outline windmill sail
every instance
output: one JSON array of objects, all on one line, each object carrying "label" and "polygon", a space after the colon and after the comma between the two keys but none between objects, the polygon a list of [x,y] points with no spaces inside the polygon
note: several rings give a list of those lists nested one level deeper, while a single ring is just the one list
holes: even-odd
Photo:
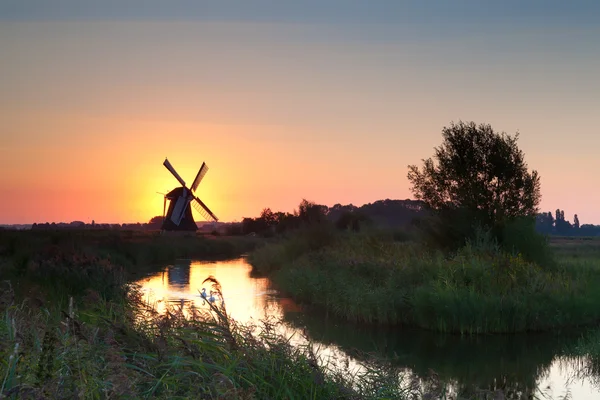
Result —
[{"label": "windmill sail", "polygon": [[177,199],[177,200],[171,216],[171,220],[175,225],[179,226],[179,225],[185,214],[185,211],[186,207],[189,203],[189,202],[185,197],[181,196]]},{"label": "windmill sail", "polygon": [[175,177],[183,187],[186,187],[185,181],[183,180],[175,170],[168,160],[169,159],[165,159],[165,160],[163,163],[163,164]]},{"label": "windmill sail", "polygon": [[204,218],[208,221],[212,222],[216,222],[219,220],[218,219],[210,210],[198,197],[194,197],[194,202],[193,200],[192,204],[198,213]]},{"label": "windmill sail", "polygon": [[196,176],[192,184],[191,189],[192,192],[195,192],[198,186],[207,172],[208,171],[208,167],[204,161]]}]

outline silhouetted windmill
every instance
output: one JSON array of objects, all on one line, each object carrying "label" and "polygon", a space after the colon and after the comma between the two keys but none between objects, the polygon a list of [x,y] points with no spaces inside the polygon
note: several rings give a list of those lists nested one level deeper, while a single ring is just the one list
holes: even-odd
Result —
[{"label": "silhouetted windmill", "polygon": [[[193,217],[190,204],[208,221],[215,222],[219,220],[202,201],[194,194],[198,186],[208,170],[208,166],[204,162],[198,172],[190,188],[186,186],[185,182],[179,175],[167,159],[162,164],[169,170],[182,186],[172,190],[165,195],[164,206],[166,205],[166,200],[169,199],[169,206],[166,214],[166,218],[163,218],[163,222],[162,229],[167,231],[186,230],[197,230],[197,226]],[[165,210],[163,206],[163,216]]]}]

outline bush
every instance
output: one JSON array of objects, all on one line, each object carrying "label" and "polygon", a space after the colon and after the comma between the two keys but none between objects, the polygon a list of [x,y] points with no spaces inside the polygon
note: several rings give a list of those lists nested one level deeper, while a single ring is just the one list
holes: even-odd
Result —
[{"label": "bush", "polygon": [[518,218],[510,221],[503,227],[499,235],[502,246],[508,252],[521,254],[526,260],[545,267],[553,267],[556,265],[551,251],[549,246],[549,242],[547,237],[537,232],[535,228],[535,220],[531,218]]}]

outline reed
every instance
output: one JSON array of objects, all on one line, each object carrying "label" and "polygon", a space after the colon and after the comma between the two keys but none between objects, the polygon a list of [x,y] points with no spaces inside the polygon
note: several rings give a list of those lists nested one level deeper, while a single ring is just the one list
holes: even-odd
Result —
[{"label": "reed", "polygon": [[[325,362],[313,352],[312,345],[292,346],[289,338],[277,333],[277,323],[265,320],[258,326],[240,325],[228,317],[224,304],[203,309],[171,306],[163,314],[145,303],[136,288],[130,288],[121,301],[106,299],[91,289],[86,296],[70,300],[62,306],[52,302],[48,307],[36,307],[26,301],[8,304],[1,310],[5,316],[0,325],[0,375],[3,379],[0,398],[141,398],[306,399],[337,398],[341,399],[414,398],[417,389],[409,390],[396,370],[368,367],[360,375]],[[217,280],[211,279],[215,292],[220,290]]]},{"label": "reed", "polygon": [[261,248],[248,259],[256,269],[268,273],[282,290],[301,302],[318,307],[346,320],[363,323],[406,325],[446,332],[455,332],[465,334],[541,331],[562,327],[588,325],[600,321],[600,293],[596,289],[600,283],[600,258],[594,250],[584,248],[568,256],[558,250],[552,265],[542,266],[526,260],[521,254],[507,252],[489,240],[471,243],[456,253],[449,255],[427,248],[416,242],[399,242],[369,234],[359,235],[341,235],[318,250],[292,251],[305,239],[297,240],[293,238]]},{"label": "reed", "polygon": [[261,243],[261,239],[242,237],[215,237],[192,234],[178,235],[161,235],[157,232],[109,231],[0,231],[0,273],[5,279],[12,278],[19,292],[24,285],[27,291],[32,284],[44,286],[59,286],[61,290],[50,290],[55,293],[80,294],[85,288],[92,288],[106,296],[119,296],[128,275],[133,272],[139,273],[154,268],[158,263],[172,262],[177,258],[225,258],[238,256],[251,250]]}]

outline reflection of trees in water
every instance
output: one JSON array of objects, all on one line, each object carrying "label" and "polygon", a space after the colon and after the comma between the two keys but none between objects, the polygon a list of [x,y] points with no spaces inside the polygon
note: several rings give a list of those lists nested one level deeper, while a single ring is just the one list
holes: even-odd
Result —
[{"label": "reflection of trees in water", "polygon": [[551,334],[493,335],[470,337],[463,337],[412,329],[359,326],[316,316],[297,313],[284,313],[284,320],[296,327],[305,328],[310,337],[323,343],[336,345],[351,356],[363,361],[369,358],[367,352],[390,361],[393,366],[403,368],[410,368],[416,376],[427,382],[431,379],[432,374],[445,383],[454,382],[453,386],[460,396],[475,396],[482,390],[502,390],[507,398],[520,398],[534,394],[539,395],[537,388],[537,380],[546,376],[556,356],[566,356],[567,345],[577,339],[576,333]]}]

